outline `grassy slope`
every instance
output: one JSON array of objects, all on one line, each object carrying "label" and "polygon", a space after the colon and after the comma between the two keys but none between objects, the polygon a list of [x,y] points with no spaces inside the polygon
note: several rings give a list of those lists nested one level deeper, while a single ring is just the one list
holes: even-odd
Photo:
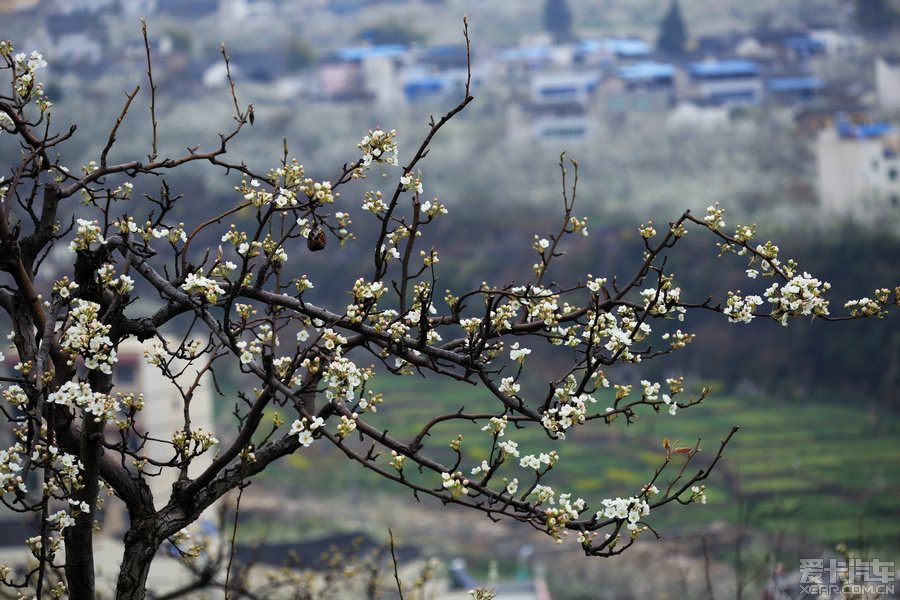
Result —
[{"label": "grassy slope", "polygon": [[[896,500],[900,485],[900,447],[896,442],[900,429],[900,419],[868,413],[850,400],[843,404],[798,404],[777,399],[747,399],[714,395],[705,403],[674,416],[646,414],[631,428],[618,421],[611,427],[595,423],[576,432],[568,441],[549,446],[541,431],[509,431],[508,436],[530,452],[556,446],[562,457],[550,480],[555,488],[592,499],[631,494],[644,484],[662,457],[661,441],[664,437],[690,444],[700,436],[708,459],[722,436],[734,425],[742,426],[710,486],[709,505],[662,510],[649,521],[669,534],[692,533],[716,520],[734,521],[737,517],[738,498],[742,495],[754,525],[773,532],[784,531],[828,543],[856,541],[862,517],[867,544],[896,551],[900,532],[900,506]],[[380,378],[378,389],[386,392],[387,404],[376,417],[397,436],[413,436],[417,426],[439,411],[459,408],[476,409],[480,395],[466,385]],[[302,480],[305,487],[334,491],[363,488],[404,493],[400,488],[340,463],[345,459],[320,447],[314,456],[302,452],[290,458],[291,467],[279,472],[283,482]],[[485,457],[486,435],[471,428],[465,431],[465,471]],[[445,447],[459,429],[437,429],[432,439],[435,448]],[[516,466],[506,473],[523,479],[525,472]],[[327,479],[314,473],[328,473]]]}]

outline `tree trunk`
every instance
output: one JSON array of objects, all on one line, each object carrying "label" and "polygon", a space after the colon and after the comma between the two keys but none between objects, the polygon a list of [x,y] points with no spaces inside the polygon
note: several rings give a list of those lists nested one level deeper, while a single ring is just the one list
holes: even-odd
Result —
[{"label": "tree trunk", "polygon": [[93,517],[91,512],[76,516],[76,525],[68,528],[64,531],[65,550],[65,570],[69,600],[93,600],[95,596],[94,566],[92,540]]},{"label": "tree trunk", "polygon": [[90,510],[75,517],[75,524],[62,531],[65,543],[65,571],[69,596],[70,600],[93,600],[95,596],[95,575],[93,551],[93,539],[94,517],[99,489],[99,473],[98,464],[102,453],[100,425],[89,419],[85,424],[80,445],[80,457],[84,467],[82,474],[84,487],[72,494],[72,500],[87,502]]},{"label": "tree trunk", "polygon": [[156,536],[156,529],[154,520],[148,520],[143,522],[133,523],[131,529],[126,533],[122,563],[119,572],[115,596],[116,600],[144,600],[146,592],[146,582],[152,561],[159,546],[159,542]]}]

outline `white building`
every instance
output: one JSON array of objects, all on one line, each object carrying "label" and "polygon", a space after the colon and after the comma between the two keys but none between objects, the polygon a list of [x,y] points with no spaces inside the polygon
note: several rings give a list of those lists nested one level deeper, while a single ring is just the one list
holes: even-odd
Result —
[{"label": "white building", "polygon": [[859,213],[867,209],[889,207],[900,211],[900,129],[889,124],[880,123],[865,125],[853,125],[841,119],[835,128],[824,130],[817,139],[816,148],[818,189],[823,208],[834,213]]},{"label": "white building", "polygon": [[530,98],[532,103],[545,106],[574,104],[584,106],[589,104],[600,80],[599,74],[591,72],[570,72],[548,72],[536,73],[532,78],[530,84]]},{"label": "white building", "polygon": [[[114,369],[114,393],[141,393],[144,397],[144,408],[136,420],[136,426],[141,434],[145,433],[158,440],[171,440],[175,433],[184,429],[186,410],[189,415],[191,430],[215,431],[213,412],[213,383],[208,372],[198,377],[199,370],[205,364],[202,358],[189,367],[176,361],[169,367],[172,372],[179,374],[176,380],[177,386],[162,374],[158,367],[147,363],[143,353],[150,342],[142,343],[130,338],[118,346],[118,361]],[[159,476],[147,477],[157,509],[165,505],[171,493],[172,484],[176,481],[178,473],[176,469],[166,469]],[[147,441],[141,453],[149,459],[157,461],[172,460],[174,453],[172,445],[159,441]],[[189,476],[195,477],[212,462],[212,450],[192,460]],[[183,395],[189,393],[189,402],[185,402]]]},{"label": "white building", "polygon": [[750,60],[737,59],[733,60],[712,60],[687,64],[689,78],[688,89],[685,97],[702,103],[718,105],[747,104],[757,104],[763,99],[763,83],[758,65]]},{"label": "white building", "polygon": [[[189,392],[188,410],[192,431],[214,432],[213,397],[214,384],[208,373],[199,374],[204,362],[202,358],[190,367],[175,360],[170,369],[179,376],[175,379],[178,387],[162,374],[158,367],[148,364],[143,354],[153,341],[142,343],[132,339],[119,344],[117,354],[118,360],[114,368],[114,393],[141,393],[144,398],[144,407],[136,419],[136,430],[158,440],[172,439],[174,433],[184,429],[185,401],[182,392]],[[94,540],[95,560],[97,567],[97,586],[106,598],[112,595],[122,553],[121,535],[128,526],[122,503],[107,500],[98,514],[103,525]],[[153,562],[147,587],[162,595],[194,580],[192,574],[164,545]],[[16,531],[13,538],[0,536],[0,563],[23,573],[32,561],[24,543],[26,537],[39,533],[28,529],[36,524],[23,519],[21,525],[22,532]],[[177,480],[178,470],[169,468],[156,476],[146,476],[157,509],[163,507],[170,497],[172,485]],[[215,553],[218,540],[214,518],[215,508],[210,507],[198,522],[190,526],[189,531],[193,541],[206,540],[211,553]],[[148,441],[138,453],[152,460],[164,462],[174,458],[173,446],[160,441]],[[195,477],[212,462],[216,446],[192,461],[189,475]],[[14,352],[5,352],[0,364],[11,374],[18,359]],[[114,423],[108,423],[105,438],[111,442],[117,441],[118,433]],[[0,519],[7,523],[12,514],[4,508],[0,513]],[[156,473],[158,468],[148,464],[144,473]],[[139,443],[137,436],[132,436],[132,447]],[[0,434],[0,442],[7,444],[12,440],[3,440]]]},{"label": "white building", "polygon": [[884,57],[878,57],[875,61],[875,70],[877,101],[880,108],[887,111],[900,111],[900,61],[888,59]]}]

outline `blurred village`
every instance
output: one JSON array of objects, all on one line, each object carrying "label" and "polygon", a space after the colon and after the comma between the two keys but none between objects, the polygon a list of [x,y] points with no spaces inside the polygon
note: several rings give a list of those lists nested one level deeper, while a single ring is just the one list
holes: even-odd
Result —
[{"label": "blurred village", "polygon": [[[257,106],[271,109],[277,117],[301,107],[317,120],[320,110],[345,110],[354,126],[365,112],[411,119],[451,106],[461,96],[469,71],[494,143],[525,152],[590,151],[599,139],[643,141],[686,132],[715,137],[762,115],[803,150],[790,153],[801,174],[767,190],[797,192],[779,201],[841,220],[874,214],[881,225],[895,223],[900,211],[900,22],[885,26],[861,24],[852,2],[834,1],[831,13],[811,11],[786,23],[764,20],[744,28],[694,36],[677,3],[665,3],[673,27],[684,29],[669,48],[660,35],[584,35],[576,22],[555,31],[546,21],[500,42],[474,36],[470,56],[460,34],[465,2],[453,0],[149,0],[0,0],[0,38],[13,38],[22,50],[40,49],[49,63],[48,95],[83,115],[93,115],[92,99],[106,107],[120,104],[123,80],[138,79],[146,68],[144,46],[135,24],[144,17],[154,33],[154,70],[173,115],[179,115],[176,105],[198,106],[228,86],[219,42],[227,37],[231,73]],[[572,554],[553,556],[554,547],[509,524],[495,531],[486,519],[454,513],[461,530],[436,533],[446,547],[436,564],[435,523],[441,520],[441,507],[430,506],[423,515],[410,513],[398,543],[398,561],[404,582],[423,580],[420,598],[464,599],[468,590],[482,585],[498,590],[498,600],[697,597],[712,585],[717,597],[750,597],[777,600],[796,597],[798,577],[793,561],[784,568],[771,558],[772,539],[719,518],[701,537],[675,534],[662,542],[645,544],[619,566],[601,565],[589,577]],[[346,528],[298,540],[262,536],[236,544],[237,563],[247,567],[246,580],[258,586],[301,585],[323,590],[352,562],[357,584],[322,598],[366,598],[363,574],[378,572],[381,598],[395,598],[385,523],[371,524],[383,505],[356,506],[367,494],[364,481],[352,490],[353,506],[323,504],[318,496],[253,485],[243,500],[243,518],[255,524],[254,533],[280,533],[264,526],[274,515],[347,522]],[[135,345],[120,350],[117,388],[155,395],[157,409],[144,425],[154,432],[177,429],[181,403]],[[150,584],[161,599],[194,582],[199,573],[221,586],[223,562],[187,568],[174,550],[168,559],[156,561]],[[0,563],[23,570],[22,541],[34,527],[4,513],[0,518]],[[455,14],[446,34],[430,40],[415,25],[372,17],[380,10],[427,15],[429,10]],[[214,509],[193,536],[207,539],[211,556],[229,545],[224,530],[232,504]],[[194,423],[214,432],[229,407],[217,404],[211,384],[192,403]],[[718,547],[751,547],[761,565],[734,564],[728,556],[706,554],[707,540]],[[660,595],[644,572],[651,561],[674,585],[668,596]],[[523,535],[492,560],[470,548],[495,548],[502,536]],[[111,510],[104,515],[103,532],[117,536],[123,530],[122,516]],[[111,566],[118,560],[116,544],[101,535],[100,557]],[[752,148],[764,170],[788,167],[766,166],[765,141]],[[171,480],[155,479],[154,496],[165,499]],[[567,594],[553,593],[554,578],[570,580]],[[794,551],[822,551],[806,538]],[[887,512],[898,514],[894,487]],[[214,191],[230,190],[231,184],[206,183]],[[7,351],[4,364],[9,370],[16,361]],[[598,580],[609,586],[604,596],[597,591]],[[316,140],[330,159],[328,141]],[[338,26],[351,32],[331,35]],[[96,109],[108,120],[110,110]]]},{"label": "blurred village", "polygon": [[[759,26],[750,31],[730,31],[693,38],[679,10],[676,26],[682,35],[668,49],[648,37],[584,37],[569,24],[565,31],[524,33],[516,45],[493,45],[489,40],[475,39],[471,58],[473,86],[477,94],[502,98],[496,117],[512,147],[535,142],[575,150],[604,126],[607,132],[649,123],[664,129],[719,130],[750,110],[786,116],[796,137],[808,140],[815,160],[815,187],[821,207],[835,213],[852,213],[880,206],[900,209],[897,115],[900,111],[900,51],[890,44],[889,23],[872,39],[853,17],[852,2],[835,2],[836,12],[814,14],[819,23]],[[145,59],[142,41],[125,25],[147,17],[157,32],[155,68],[169,93],[185,102],[223,88],[226,74],[217,40],[240,28],[247,41],[229,48],[233,76],[244,85],[264,86],[266,103],[356,105],[398,113],[418,107],[442,106],[461,94],[467,75],[467,52],[460,34],[455,44],[429,44],[417,28],[390,19],[360,30],[352,44],[340,45],[350,35],[335,36],[323,47],[316,39],[315,24],[320,18],[350,26],[363,12],[408,6],[438,10],[455,3],[438,1],[365,3],[348,0],[312,0],[296,4],[274,0],[156,0],[138,3],[113,0],[2,0],[0,11],[31,26],[17,41],[24,47],[42,48],[53,73],[53,91],[75,97],[106,77],[140,72]],[[847,68],[862,63],[869,74]],[[253,34],[266,31],[264,44]]]}]

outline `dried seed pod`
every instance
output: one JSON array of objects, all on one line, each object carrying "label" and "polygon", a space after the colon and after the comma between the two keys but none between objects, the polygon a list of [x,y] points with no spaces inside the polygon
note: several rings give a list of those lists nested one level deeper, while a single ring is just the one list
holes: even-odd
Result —
[{"label": "dried seed pod", "polygon": [[323,250],[326,246],[326,235],[324,229],[320,226],[316,225],[310,232],[307,239],[307,246],[309,250],[313,252]]}]

